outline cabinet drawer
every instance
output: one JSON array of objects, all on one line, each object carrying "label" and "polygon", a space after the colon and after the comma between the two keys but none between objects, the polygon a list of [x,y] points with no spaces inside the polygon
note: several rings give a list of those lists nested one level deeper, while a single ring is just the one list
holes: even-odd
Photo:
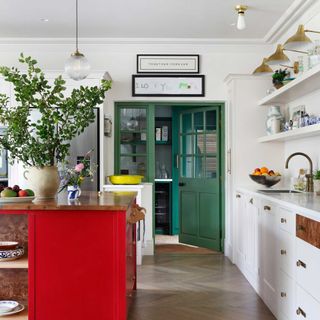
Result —
[{"label": "cabinet drawer", "polygon": [[280,268],[290,276],[293,277],[295,269],[295,237],[287,232],[280,229],[279,232],[279,236],[278,255],[279,259],[278,260],[280,264]]},{"label": "cabinet drawer", "polygon": [[[319,275],[320,257],[320,250],[313,246],[297,238],[296,240],[297,248],[297,253],[296,272],[297,280],[298,284],[315,298],[320,301],[320,279]],[[320,312],[319,317],[320,319]]]},{"label": "cabinet drawer", "polygon": [[311,219],[297,214],[296,217],[296,236],[301,239],[316,247],[320,249],[320,222]]},{"label": "cabinet drawer", "polygon": [[295,235],[295,216],[293,212],[287,209],[283,208],[280,207],[278,210],[278,221],[280,229],[281,229],[288,232],[293,235]]},{"label": "cabinet drawer", "polygon": [[318,301],[317,301],[310,295],[304,290],[301,287],[297,286],[296,316],[296,320],[305,320],[303,319],[312,320],[319,320],[320,316],[320,305]]},{"label": "cabinet drawer", "polygon": [[292,319],[294,319],[295,315],[295,290],[294,283],[293,279],[286,274],[284,272],[280,271],[279,287],[278,292],[278,309],[282,316],[281,318]]}]

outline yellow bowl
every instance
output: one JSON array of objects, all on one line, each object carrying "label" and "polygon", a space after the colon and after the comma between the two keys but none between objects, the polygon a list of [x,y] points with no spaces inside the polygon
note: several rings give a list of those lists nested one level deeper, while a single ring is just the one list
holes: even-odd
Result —
[{"label": "yellow bowl", "polygon": [[109,176],[109,179],[112,184],[119,185],[133,185],[140,184],[142,180],[145,177],[138,175],[111,175],[113,176]]}]

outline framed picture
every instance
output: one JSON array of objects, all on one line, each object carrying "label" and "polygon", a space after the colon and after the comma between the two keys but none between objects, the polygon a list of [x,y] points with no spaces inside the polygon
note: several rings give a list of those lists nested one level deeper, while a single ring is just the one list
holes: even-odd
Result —
[{"label": "framed picture", "polygon": [[137,56],[137,73],[186,73],[199,73],[199,55],[186,55],[188,54],[180,55],[173,55],[165,54],[161,55],[151,54],[141,54]]},{"label": "framed picture", "polygon": [[132,96],[152,96],[156,97],[165,96],[170,97],[168,96],[184,97],[182,96],[197,97],[203,97],[205,94],[205,80],[204,75],[196,75],[192,76],[188,75],[184,76],[172,75],[161,76],[163,75],[132,75]]}]

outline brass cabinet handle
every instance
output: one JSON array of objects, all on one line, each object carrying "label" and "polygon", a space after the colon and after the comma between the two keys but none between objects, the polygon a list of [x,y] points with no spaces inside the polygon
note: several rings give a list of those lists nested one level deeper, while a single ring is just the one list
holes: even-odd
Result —
[{"label": "brass cabinet handle", "polygon": [[253,198],[251,198],[249,202],[249,203],[253,204]]},{"label": "brass cabinet handle", "polygon": [[286,255],[287,254],[286,250],[282,249],[280,251],[281,255]]},{"label": "brass cabinet handle", "polygon": [[285,218],[281,218],[281,222],[282,224],[287,223],[287,220]]},{"label": "brass cabinet handle", "polygon": [[298,260],[296,264],[298,268],[299,267],[302,267],[306,269],[306,263],[302,262],[304,261]]},{"label": "brass cabinet handle", "polygon": [[264,207],[265,212],[266,211],[271,211],[271,207],[266,205]]},{"label": "brass cabinet handle", "polygon": [[302,225],[297,225],[296,228],[297,231],[301,231],[305,232],[306,230],[304,226]]},{"label": "brass cabinet handle", "polygon": [[237,193],[236,198],[241,198],[241,196],[242,195],[238,194]]},{"label": "brass cabinet handle", "polygon": [[298,315],[302,315],[305,319],[306,318],[306,314],[302,308],[301,310],[300,306],[296,311],[297,316]]},{"label": "brass cabinet handle", "polygon": [[280,294],[282,298],[285,298],[287,296],[285,292],[281,292],[281,294]]}]

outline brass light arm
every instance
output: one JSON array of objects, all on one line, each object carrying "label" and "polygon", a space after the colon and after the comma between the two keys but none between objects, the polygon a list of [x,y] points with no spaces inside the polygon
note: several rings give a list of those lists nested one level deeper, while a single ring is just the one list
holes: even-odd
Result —
[{"label": "brass light arm", "polygon": [[320,31],[310,30],[307,29],[303,31],[307,32],[314,33],[320,34]]},{"label": "brass light arm", "polygon": [[294,73],[297,74],[299,73],[299,62],[297,61],[295,61],[293,66],[291,66],[280,64],[280,66],[287,68],[293,69]]},{"label": "brass light arm", "polygon": [[304,54],[308,54],[308,52],[304,51],[289,49],[282,49],[285,51],[294,52]]}]

